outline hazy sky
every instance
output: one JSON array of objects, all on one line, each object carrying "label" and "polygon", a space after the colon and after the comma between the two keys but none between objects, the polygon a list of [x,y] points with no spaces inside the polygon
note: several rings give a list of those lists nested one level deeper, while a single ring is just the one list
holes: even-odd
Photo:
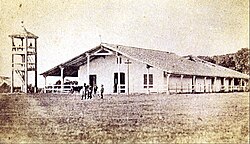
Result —
[{"label": "hazy sky", "polygon": [[[0,75],[11,76],[11,39],[7,36],[14,33],[21,28],[21,21],[23,21],[27,30],[39,36],[38,43],[38,72],[39,74],[83,52],[100,44],[99,34],[103,42],[147,48],[158,49],[173,52],[179,55],[216,55],[236,52],[238,50],[244,47],[249,47],[249,0],[147,0],[97,0],[99,1],[90,0],[0,0]],[[39,85],[43,84],[42,76],[39,76]]]}]

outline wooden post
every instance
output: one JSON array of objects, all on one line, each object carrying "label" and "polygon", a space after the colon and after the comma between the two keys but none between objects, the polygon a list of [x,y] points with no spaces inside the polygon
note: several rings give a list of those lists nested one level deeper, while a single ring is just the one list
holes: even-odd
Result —
[{"label": "wooden post", "polygon": [[231,85],[231,90],[233,93],[234,89],[234,78],[232,78]]},{"label": "wooden post", "polygon": [[148,65],[146,65],[147,71],[147,94],[149,94],[150,93],[149,88],[149,70],[150,66]]},{"label": "wooden post", "polygon": [[12,53],[12,61],[11,66],[12,64],[11,69],[12,67],[11,80],[11,93],[15,92],[14,91],[14,56]]},{"label": "wooden post", "polygon": [[176,84],[176,90],[175,88],[177,94],[177,82]]},{"label": "wooden post", "polygon": [[196,76],[193,76],[193,83],[192,88],[192,92],[196,92]]},{"label": "wooden post", "polygon": [[206,91],[206,77],[204,77],[204,94]]},{"label": "wooden post", "polygon": [[28,52],[27,54],[28,48],[28,37],[26,37],[25,40],[26,40],[25,51],[25,86],[24,86],[25,88],[24,92],[27,93],[28,93]]},{"label": "wooden post", "polygon": [[225,81],[226,83],[226,78],[223,78],[223,89],[224,93],[226,90],[226,86]]},{"label": "wooden post", "polygon": [[128,58],[127,62],[127,66],[128,64],[127,69],[127,93],[129,96],[129,65],[131,62],[130,63]]},{"label": "wooden post", "polygon": [[90,54],[88,53],[86,53],[87,57],[87,84],[90,85],[89,77],[90,75]]},{"label": "wooden post", "polygon": [[131,63],[128,58],[126,63],[125,61],[125,64],[127,64],[127,93],[129,96],[129,66]]},{"label": "wooden post", "polygon": [[[12,51],[12,55],[11,53],[12,57],[11,66],[12,70],[11,75],[11,93],[15,92],[14,91],[14,56]],[[12,36],[12,47],[16,46],[15,45],[14,43],[14,39]],[[13,51],[13,47],[12,50]]]},{"label": "wooden post", "polygon": [[246,91],[247,85],[247,80],[243,80],[244,84],[244,91]]},{"label": "wooden post", "polygon": [[45,75],[43,75],[45,81],[43,82],[45,82],[44,85],[44,93],[46,93],[47,80],[46,79],[47,76]]},{"label": "wooden post", "polygon": [[117,94],[120,94],[120,57],[118,53],[116,53],[118,66],[118,75],[117,88]]},{"label": "wooden post", "polygon": [[37,88],[38,90],[37,83],[37,40],[35,37],[35,80],[34,93],[37,93]]},{"label": "wooden post", "polygon": [[184,75],[181,75],[181,92],[183,92],[183,79]]},{"label": "wooden post", "polygon": [[217,90],[217,77],[214,77],[214,81],[213,90],[211,91],[216,92]]},{"label": "wooden post", "polygon": [[241,77],[240,82],[240,91],[243,90],[243,79]]},{"label": "wooden post", "polygon": [[63,74],[64,70],[64,67],[60,66],[61,74],[61,94],[63,92],[64,78],[64,72]]},{"label": "wooden post", "polygon": [[14,71],[12,66],[11,80],[11,93],[15,92],[14,91]]},{"label": "wooden post", "polygon": [[169,89],[169,79],[171,74],[167,74],[167,85],[166,83],[167,87],[166,92],[168,94],[170,94]]},{"label": "wooden post", "polygon": [[244,83],[244,91],[247,91],[247,80],[245,78]]}]

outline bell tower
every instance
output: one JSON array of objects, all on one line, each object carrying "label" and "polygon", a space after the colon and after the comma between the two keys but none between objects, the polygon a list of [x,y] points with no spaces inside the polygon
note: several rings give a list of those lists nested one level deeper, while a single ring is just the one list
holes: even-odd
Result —
[{"label": "bell tower", "polygon": [[19,78],[21,81],[21,91],[25,93],[27,93],[31,91],[28,86],[29,75],[33,72],[34,74],[34,90],[33,90],[36,94],[37,90],[37,42],[38,36],[37,36],[30,32],[22,25],[22,27],[21,31],[15,34],[9,35],[9,36],[12,40],[12,59],[11,66],[12,70],[11,75],[11,93],[15,92],[14,91],[14,84]]}]

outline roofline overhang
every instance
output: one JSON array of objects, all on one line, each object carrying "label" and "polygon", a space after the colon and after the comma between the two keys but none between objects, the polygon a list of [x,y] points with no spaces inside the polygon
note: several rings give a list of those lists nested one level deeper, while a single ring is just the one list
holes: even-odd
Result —
[{"label": "roofline overhang", "polygon": [[[234,76],[228,76],[212,75],[196,74],[192,74],[177,72],[173,72],[156,66],[150,63],[134,58],[130,56],[123,52],[122,52],[115,48],[111,46],[109,46],[105,43],[101,43],[101,44],[79,55],[69,60],[54,67],[53,68],[42,73],[39,75],[48,76],[49,76],[49,73],[51,73],[56,70],[60,69],[60,67],[70,67],[69,65],[76,62],[73,61],[75,61],[79,62],[79,60],[76,60],[82,57],[84,57],[81,59],[87,59],[87,53],[90,53],[96,50],[97,50],[102,47],[106,48],[121,54],[128,58],[148,65],[163,71],[169,73],[169,74],[184,75],[194,76],[209,77],[215,77],[232,78],[238,78],[249,79],[249,75],[241,76],[238,77]],[[79,67],[87,63],[84,61],[82,62],[81,62],[79,66],[76,67]],[[242,73],[238,72],[238,73],[242,75]],[[115,45],[118,47],[119,47],[119,45]],[[224,66],[223,68],[225,68]],[[228,69],[227,67],[226,69]],[[229,70],[231,70],[230,68]],[[237,72],[236,70],[235,72]],[[53,76],[52,74],[51,76]]]}]

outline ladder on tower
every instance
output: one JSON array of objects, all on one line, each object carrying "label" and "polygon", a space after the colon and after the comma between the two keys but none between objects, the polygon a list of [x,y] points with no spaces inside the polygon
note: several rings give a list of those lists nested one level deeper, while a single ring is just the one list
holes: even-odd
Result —
[{"label": "ladder on tower", "polygon": [[21,80],[23,84],[25,81],[24,71],[16,70],[15,71]]}]

